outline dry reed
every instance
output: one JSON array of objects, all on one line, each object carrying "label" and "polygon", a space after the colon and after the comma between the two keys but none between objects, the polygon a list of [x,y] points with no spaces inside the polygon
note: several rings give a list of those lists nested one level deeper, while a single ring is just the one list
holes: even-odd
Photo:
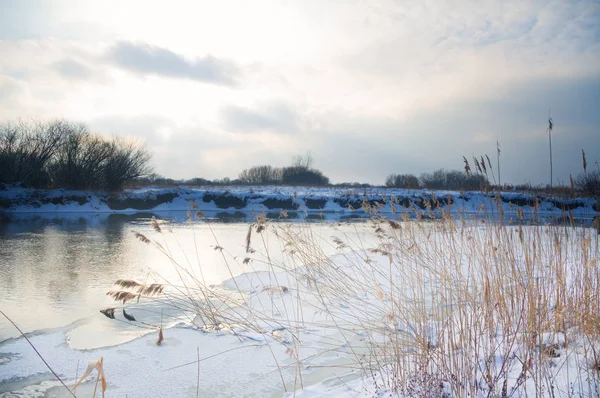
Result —
[{"label": "dry reed", "polygon": [[[408,396],[547,396],[592,396],[600,391],[598,368],[600,348],[600,267],[598,234],[592,229],[574,227],[572,216],[566,225],[526,225],[523,209],[517,208],[514,226],[491,217],[506,211],[494,195],[490,203],[500,206],[475,218],[461,213],[454,217],[436,200],[423,199],[423,208],[386,217],[366,201],[362,205],[372,215],[370,222],[336,230],[330,240],[317,235],[309,224],[280,224],[267,222],[263,215],[248,230],[244,244],[247,257],[237,259],[215,241],[227,268],[231,260],[268,273],[268,280],[256,292],[267,294],[268,299],[255,300],[239,287],[232,272],[233,292],[209,286],[172,258],[169,249],[155,245],[176,267],[180,280],[141,287],[136,281],[121,280],[116,284],[196,315],[193,321],[205,330],[245,330],[274,337],[264,344],[284,344],[293,362],[283,366],[274,353],[273,357],[285,390],[289,390],[283,373],[294,371],[293,390],[302,387],[302,369],[313,360],[334,354],[345,361],[330,366],[358,371],[381,390]],[[300,344],[301,335],[315,329],[326,331],[323,341]],[[126,290],[108,293],[123,303],[139,296]],[[282,260],[275,261],[268,252],[274,250],[272,241],[285,253]],[[486,161],[474,159],[478,172],[487,173]],[[465,170],[471,171],[465,157]],[[566,376],[569,385],[559,381]]]}]

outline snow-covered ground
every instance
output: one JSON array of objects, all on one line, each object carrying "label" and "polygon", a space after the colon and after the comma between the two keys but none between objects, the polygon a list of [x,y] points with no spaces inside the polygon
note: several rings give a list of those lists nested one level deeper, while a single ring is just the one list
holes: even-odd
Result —
[{"label": "snow-covered ground", "polygon": [[[598,396],[600,383],[594,349],[598,351],[597,311],[578,307],[584,314],[590,311],[589,330],[571,322],[579,317],[556,312],[557,303],[589,299],[577,289],[597,289],[600,264],[597,233],[591,229],[577,228],[507,226],[494,230],[479,222],[454,224],[376,221],[331,232],[331,236],[319,234],[309,225],[254,225],[249,236],[246,258],[228,257],[226,250],[215,244],[213,251],[246,267],[245,271],[213,286],[201,283],[202,269],[175,263],[178,276],[160,297],[117,303],[114,322],[129,322],[148,333],[116,346],[80,349],[73,341],[82,334],[77,324],[29,335],[31,342],[53,368],[71,387],[89,360],[103,359],[108,385],[107,396],[151,397],[182,396],[240,396],[326,397],[331,396],[400,396],[398,390],[414,396],[462,396],[467,391],[478,397],[501,395],[504,390],[507,396]],[[52,376],[24,338],[16,338],[0,343],[0,391],[8,391],[1,397],[70,396]],[[181,308],[183,317],[164,329],[164,343],[157,345],[158,307]],[[76,391],[80,397],[92,396],[95,375]],[[150,249],[169,255],[174,247],[168,248],[150,236]],[[533,305],[542,306],[533,312],[553,320],[547,323],[529,317]],[[136,316],[136,321],[126,321],[121,308]],[[492,278],[497,290],[479,284]],[[523,321],[538,325],[534,331],[522,326]],[[270,257],[269,251],[278,250],[277,258]],[[489,269],[503,265],[499,274]],[[521,286],[539,286],[539,292]],[[522,298],[505,292],[521,292]],[[154,312],[145,311],[149,302]],[[599,302],[594,295],[589,304]]]}]

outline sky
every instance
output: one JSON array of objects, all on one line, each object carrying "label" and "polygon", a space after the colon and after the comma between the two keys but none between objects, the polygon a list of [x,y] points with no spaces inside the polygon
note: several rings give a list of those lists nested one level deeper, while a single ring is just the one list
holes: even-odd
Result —
[{"label": "sky", "polygon": [[254,165],[268,164],[280,167],[290,164],[295,156],[311,153],[315,166],[334,182],[367,182],[381,185],[390,173],[420,174],[441,168],[462,170],[462,157],[489,155],[496,169],[497,141],[501,146],[500,163],[501,183],[549,184],[548,114],[555,121],[552,136],[554,183],[564,183],[583,171],[581,151],[585,149],[589,169],[600,169],[600,1],[447,1],[327,0],[182,1],[154,2],[142,0],[0,0],[0,122],[61,118],[86,123],[95,134],[134,138],[150,150],[154,172],[172,178],[236,178],[240,171]]}]

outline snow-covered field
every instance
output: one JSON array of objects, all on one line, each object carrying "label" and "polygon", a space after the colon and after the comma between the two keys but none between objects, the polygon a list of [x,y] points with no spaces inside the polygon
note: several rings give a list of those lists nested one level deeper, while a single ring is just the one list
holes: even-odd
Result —
[{"label": "snow-covered field", "polygon": [[[169,224],[156,222],[138,238],[152,251],[172,259],[172,272],[166,278],[157,271],[150,280],[125,281],[112,289],[127,300],[113,304],[115,319],[105,320],[140,327],[142,336],[118,345],[81,349],[86,333],[103,333],[75,324],[31,334],[28,338],[57,373],[71,387],[89,360],[103,359],[108,385],[106,396],[153,397],[176,396],[364,396],[480,397],[495,396],[570,396],[593,397],[599,395],[600,309],[600,263],[598,235],[595,229],[558,226],[508,226],[479,221],[454,220],[448,216],[431,223],[413,221],[406,214],[395,221],[379,217],[370,222],[320,229],[305,223],[277,224],[261,218],[250,226],[242,256],[220,246],[217,235],[212,249],[232,275],[220,284],[205,284],[203,260],[195,257],[194,241],[181,243],[169,230]],[[0,343],[0,396],[69,396],[69,392],[55,380],[24,338],[16,338]],[[182,315],[165,326],[163,343],[156,345],[162,310],[178,310]],[[95,374],[76,391],[79,397],[93,396]],[[165,284],[162,294],[139,293],[152,282]],[[137,320],[125,320],[122,308]]]}]

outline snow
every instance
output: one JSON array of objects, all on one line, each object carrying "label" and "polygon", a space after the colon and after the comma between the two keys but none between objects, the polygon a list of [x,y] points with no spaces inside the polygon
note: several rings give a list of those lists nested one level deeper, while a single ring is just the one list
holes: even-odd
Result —
[{"label": "snow", "polygon": [[[44,358],[71,387],[88,362],[103,358],[108,385],[107,396],[157,397],[194,396],[198,388],[201,396],[284,396],[289,397],[398,396],[387,384],[396,370],[386,363],[371,372],[360,369],[348,369],[349,364],[358,367],[356,359],[372,354],[369,344],[382,346],[389,343],[391,338],[414,343],[419,326],[405,313],[400,320],[390,308],[390,279],[398,284],[392,288],[408,303],[415,299],[413,286],[401,284],[405,277],[399,268],[390,270],[390,254],[373,250],[368,238],[361,239],[361,250],[346,252],[340,244],[340,252],[314,263],[309,258],[287,269],[248,270],[212,287],[213,304],[222,307],[221,323],[202,329],[203,318],[198,314],[193,322],[179,322],[164,329],[164,343],[157,345],[157,329],[148,330],[144,335],[117,345],[87,348],[77,344],[72,337],[81,334],[76,324],[54,330],[31,333],[28,337]],[[23,337],[0,342],[0,397],[69,396],[52,376]],[[563,334],[545,332],[540,337],[542,345],[556,350],[559,356],[549,358],[545,370],[557,395],[593,396],[598,382],[593,369],[586,362],[583,341],[568,341]],[[262,188],[249,194],[240,188],[232,194],[249,199],[244,211],[260,210],[259,200],[251,196],[261,192],[273,198],[301,201],[307,196],[327,199],[327,208],[334,212],[350,213],[333,202],[339,193],[315,188],[290,194],[284,188]],[[179,195],[172,202],[159,205],[151,211],[170,211],[189,206],[193,198],[203,211],[216,211],[214,202],[208,203],[201,200],[208,191],[185,190],[142,190],[125,193],[131,197],[146,198],[175,191]],[[425,302],[436,295],[439,281],[434,268],[447,259],[442,255],[421,269]],[[492,199],[478,193],[469,194],[468,200],[460,198],[460,193],[444,192],[454,197],[456,207],[476,213]],[[501,330],[493,337],[494,355],[489,360],[498,366],[506,355],[519,357],[520,347],[505,347]],[[438,321],[432,318],[418,334],[425,337],[428,345],[435,348],[443,337],[447,339]],[[511,359],[506,387],[517,396],[522,368],[517,359]],[[414,381],[413,392],[421,393],[432,385],[440,385],[440,394],[448,393],[448,386],[427,373],[424,378]],[[455,248],[456,257],[451,260],[468,268],[472,260],[469,251]],[[427,235],[428,227],[423,225],[422,243],[443,243],[444,234],[435,230],[432,239]],[[457,282],[477,275],[459,269],[456,273],[443,276]],[[477,233],[486,227],[473,222],[465,231],[469,239],[477,239]],[[92,396],[94,377],[77,389],[80,396]],[[532,212],[558,214],[556,208],[545,204],[537,209],[524,209]],[[509,214],[517,215],[514,205],[503,203],[502,208]],[[536,394],[530,380],[526,380],[525,391]],[[519,233],[518,227],[506,227],[507,235]],[[583,200],[585,211],[591,211],[591,201]],[[64,208],[77,208],[81,205],[52,205]],[[476,353],[456,353],[458,357],[482,354]],[[515,260],[519,260],[522,253],[515,248]],[[388,202],[384,210],[392,214],[392,207]],[[299,242],[309,248],[315,241]],[[88,202],[101,207],[100,199]],[[26,206],[19,210],[39,212]],[[410,194],[404,191],[386,191],[401,194]],[[375,192],[365,197],[375,198]],[[590,369],[586,375],[581,369]]]},{"label": "snow", "polygon": [[[197,348],[200,354],[200,395],[227,396],[244,396],[246,391],[252,391],[255,396],[269,396],[280,388],[277,372],[272,373],[273,362],[270,351],[260,346],[266,344],[265,339],[246,339],[241,341],[230,336],[224,337],[184,327],[166,329],[164,333],[165,340],[160,346],[156,346],[157,334],[153,333],[117,346],[90,350],[75,350],[70,348],[64,331],[32,336],[31,341],[45,359],[70,387],[74,385],[77,375],[81,375],[88,361],[104,358],[104,368],[108,384],[107,396],[173,397],[178,396],[190,396],[196,393],[198,368],[196,363],[176,368],[184,364],[197,361]],[[21,379],[35,375],[46,376],[49,380],[41,386],[27,388],[13,392],[14,396],[43,396],[43,389],[50,388],[45,392],[51,396],[69,396],[58,381],[52,381],[48,370],[23,339],[16,339],[2,344],[2,350],[20,353],[11,358],[10,362],[1,366],[10,368],[9,372],[0,367],[0,392],[9,384],[15,384]],[[79,396],[91,396],[90,390],[93,386],[96,374],[76,390]],[[272,349],[280,356],[284,356],[282,346],[272,345]],[[254,371],[246,366],[252,362]]]},{"label": "snow", "polygon": [[[295,217],[305,218],[310,214],[322,214],[326,217],[351,213],[366,214],[360,203],[364,200],[380,203],[379,213],[392,214],[396,212],[435,214],[439,215],[437,200],[441,208],[452,213],[499,216],[494,195],[478,192],[437,191],[378,188],[351,189],[324,187],[238,186],[219,188],[148,188],[128,190],[114,195],[99,192],[63,190],[37,190],[11,186],[0,192],[0,211],[13,215],[24,213],[95,213],[130,214],[143,211],[156,213],[167,212],[186,212],[194,206],[193,211],[199,210],[205,213],[240,212],[247,214],[286,210]],[[599,214],[594,207],[594,198],[557,199],[521,193],[501,192],[501,208],[505,218],[516,217],[520,208],[525,217],[550,216],[566,216],[566,211],[560,207],[569,206],[571,215],[580,218],[592,218]],[[309,200],[322,200],[323,206],[307,205]],[[345,205],[348,201],[354,204],[355,211]],[[453,202],[449,205],[444,202],[449,199]],[[227,197],[233,201],[228,205]],[[403,199],[411,201],[402,204]]]},{"label": "snow", "polygon": [[[258,325],[259,329],[242,324],[222,324],[217,328],[203,329],[182,321],[164,330],[164,343],[156,345],[157,331],[153,330],[142,336],[118,345],[91,349],[79,349],[74,347],[70,338],[74,325],[62,329],[30,334],[30,340],[44,358],[69,386],[73,385],[87,363],[103,358],[108,385],[107,396],[141,396],[145,397],[194,396],[198,387],[202,396],[368,397],[377,396],[400,396],[384,386],[393,371],[388,365],[372,374],[345,370],[344,366],[355,354],[368,351],[363,341],[367,336],[360,326],[382,324],[381,315],[387,311],[388,302],[349,287],[334,299],[323,302],[318,292],[311,288],[310,278],[314,276],[309,267],[301,267],[292,274],[281,271],[250,271],[228,280],[215,288],[242,293],[245,305],[231,308],[240,319],[249,319],[249,324]],[[69,395],[52,376],[24,338],[16,338],[1,343],[0,392],[26,385],[0,397],[64,397]],[[566,355],[564,335],[546,333],[542,335],[543,344],[556,345],[562,354],[549,362],[548,372],[553,372],[558,396],[565,393],[569,385],[568,377],[580,374],[584,354],[575,348]],[[334,256],[331,261],[336,265],[335,275],[345,275],[350,280],[360,278],[362,270],[357,268],[354,256],[345,253]],[[368,331],[368,338],[385,342],[387,333],[396,330],[411,338],[417,326],[409,321],[387,322],[388,332]],[[440,333],[433,321],[425,332],[432,346],[436,346]],[[91,396],[95,379],[95,373],[78,390],[79,396]],[[387,256],[371,252],[373,266],[378,267],[386,263]],[[513,387],[520,374],[516,365],[511,371],[509,387]],[[385,275],[374,273],[376,284],[385,291]],[[298,363],[302,371],[302,383],[295,376]],[[436,382],[432,375],[430,381],[416,383],[414,389],[427,388],[418,383]],[[583,396],[592,396],[589,391],[574,389]],[[198,354],[201,360],[199,385],[197,361]],[[31,379],[39,378],[34,384],[26,384]],[[497,361],[505,353],[499,349]],[[361,257],[367,254],[359,251],[356,256]],[[331,319],[338,320],[334,328]],[[283,370],[281,377],[277,365]]]},{"label": "snow", "polygon": [[[108,385],[107,396],[135,396],[154,397],[195,395],[197,386],[197,348],[200,354],[200,396],[281,396],[286,393],[276,366],[281,367],[287,391],[300,390],[299,381],[295,379],[296,359],[289,351],[301,338],[303,357],[316,357],[303,367],[302,374],[305,383],[314,383],[337,371],[333,370],[320,371],[318,365],[333,365],[339,361],[339,353],[321,353],[322,342],[337,342],[340,336],[328,328],[301,326],[303,321],[294,314],[301,314],[311,324],[326,324],[328,315],[318,310],[318,298],[306,290],[307,286],[291,280],[287,274],[258,271],[243,274],[226,281],[218,287],[226,290],[235,286],[248,295],[244,298],[248,305],[234,310],[243,317],[252,318],[258,310],[264,319],[258,322],[264,330],[249,329],[244,325],[220,325],[218,329],[204,329],[182,322],[164,330],[165,340],[160,346],[156,346],[157,332],[153,331],[133,340],[113,346],[85,349],[73,347],[71,336],[78,328],[74,325],[61,329],[30,334],[29,339],[55,371],[72,387],[88,361],[103,359]],[[6,360],[0,366],[0,391],[13,391],[0,396],[4,398],[13,397],[69,396],[67,392],[52,376],[24,338],[14,338],[0,344],[0,351]],[[79,396],[91,395],[96,374],[76,390]],[[44,381],[13,390],[21,384],[25,384],[33,377]],[[337,345],[343,350],[344,342],[338,341]],[[279,288],[285,282],[286,290]]]}]

